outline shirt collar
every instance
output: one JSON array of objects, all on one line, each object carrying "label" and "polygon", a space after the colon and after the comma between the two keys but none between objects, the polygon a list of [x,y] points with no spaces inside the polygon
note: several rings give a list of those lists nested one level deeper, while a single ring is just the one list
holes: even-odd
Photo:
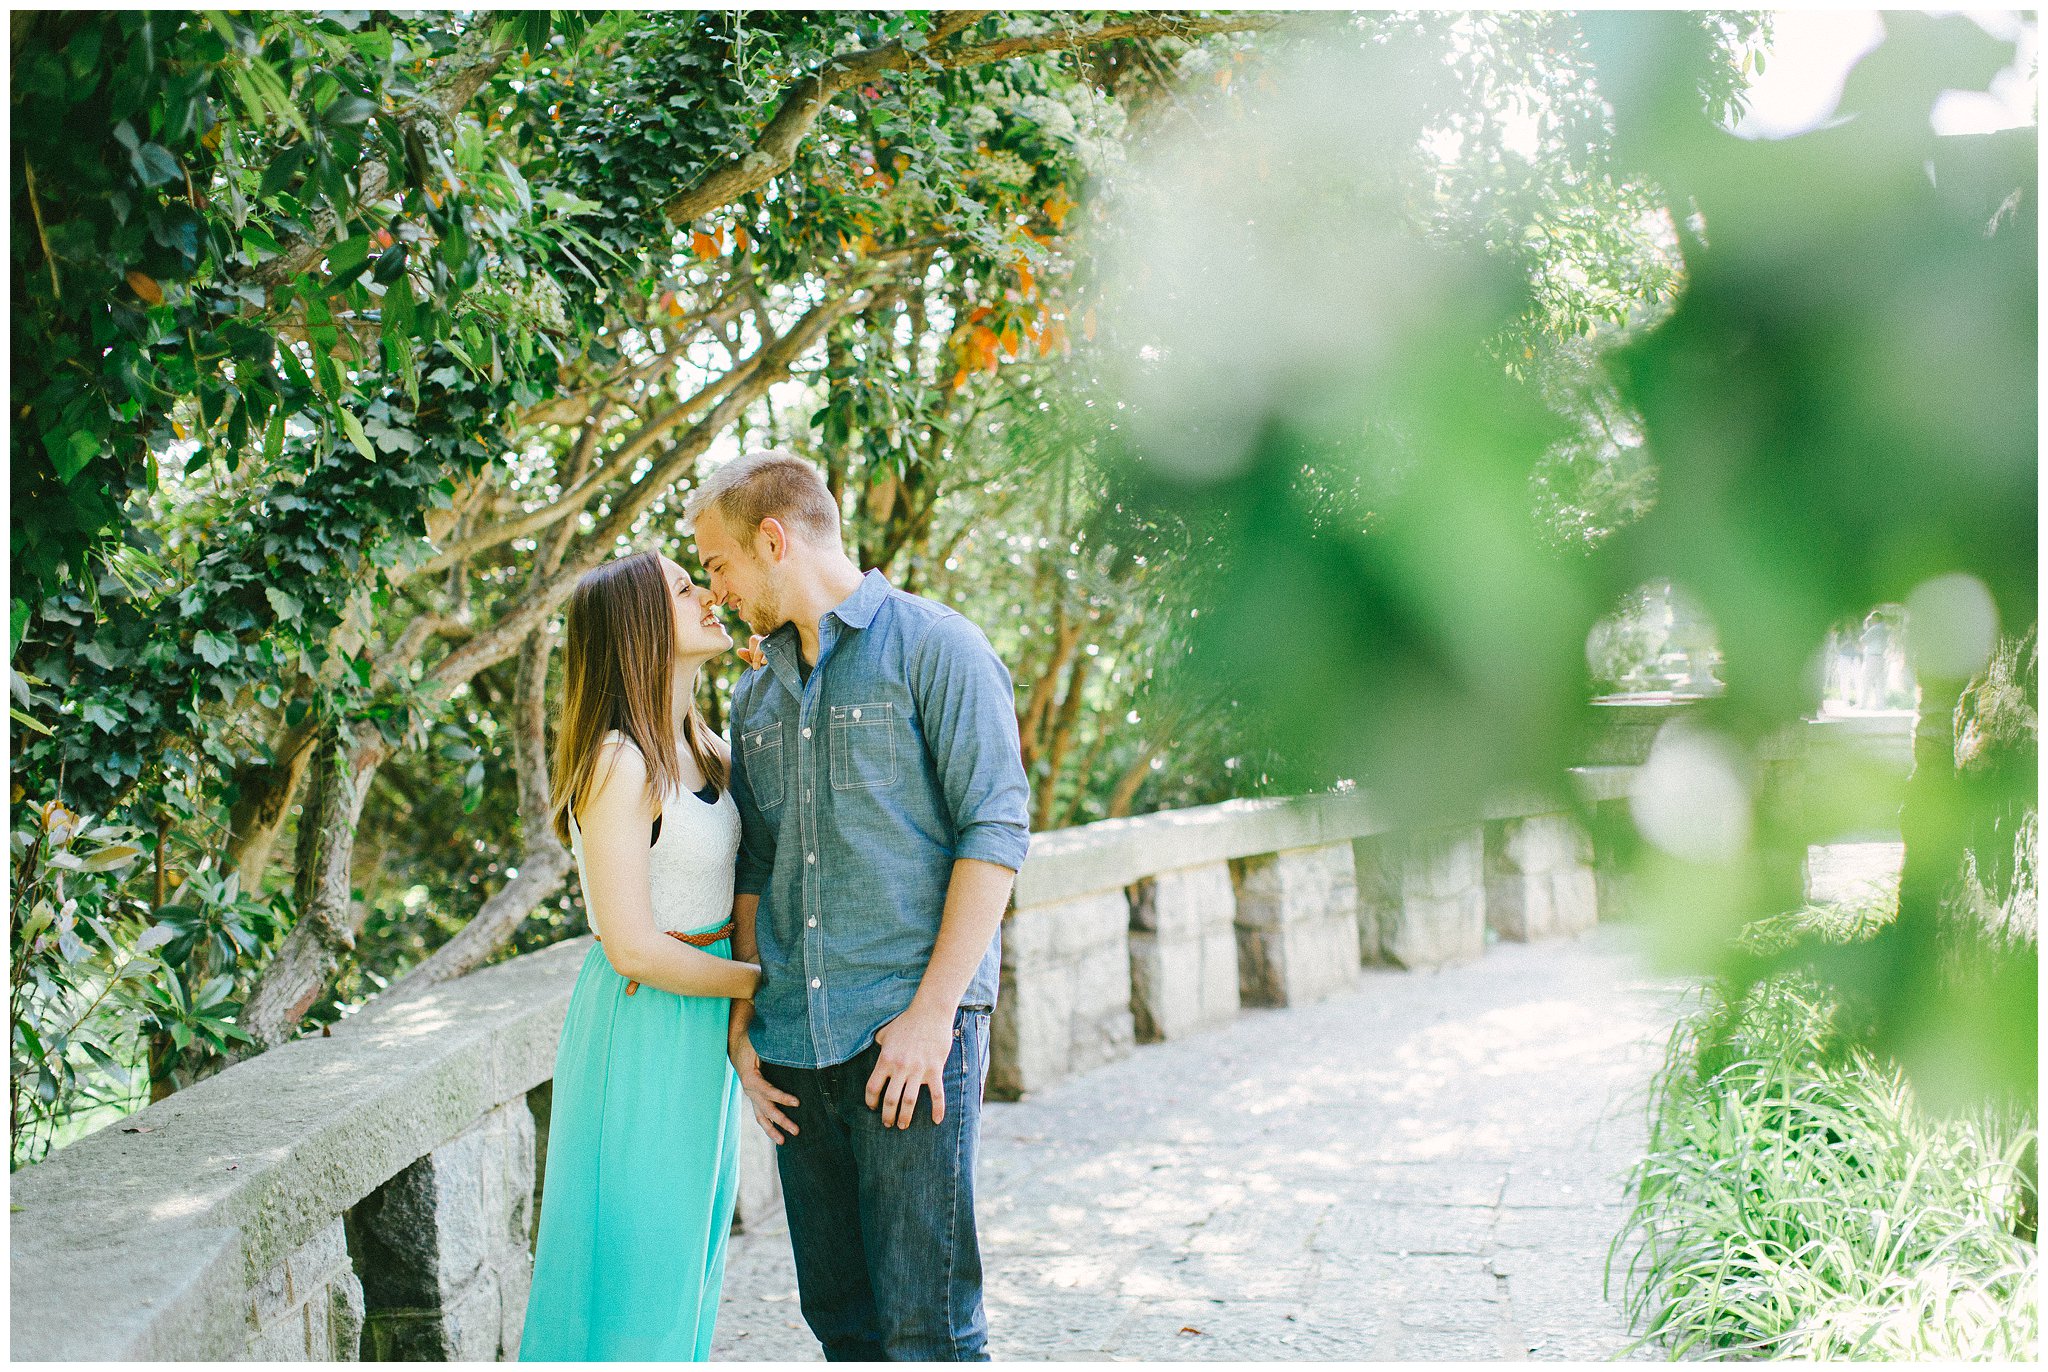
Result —
[{"label": "shirt collar", "polygon": [[[878,568],[867,572],[854,592],[826,614],[828,618],[836,618],[850,629],[866,630],[893,587]],[[801,676],[798,667],[799,637],[794,621],[787,621],[764,640],[762,646],[768,670],[797,698],[802,698]],[[821,622],[821,663],[835,637],[830,626]]]},{"label": "shirt collar", "polygon": [[868,627],[891,589],[891,585],[880,569],[871,569],[864,576],[858,588],[830,612],[849,628],[863,630]]}]

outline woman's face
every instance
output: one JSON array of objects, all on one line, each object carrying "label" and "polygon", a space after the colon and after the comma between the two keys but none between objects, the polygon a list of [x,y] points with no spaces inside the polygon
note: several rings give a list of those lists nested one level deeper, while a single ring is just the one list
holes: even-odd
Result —
[{"label": "woman's face", "polygon": [[729,649],[734,641],[718,618],[716,606],[707,588],[694,583],[687,572],[678,564],[664,555],[659,559],[671,591],[675,628],[677,656],[709,658]]}]

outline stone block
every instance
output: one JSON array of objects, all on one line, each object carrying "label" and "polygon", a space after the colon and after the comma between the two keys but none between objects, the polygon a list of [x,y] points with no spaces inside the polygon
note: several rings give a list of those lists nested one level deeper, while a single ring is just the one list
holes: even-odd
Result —
[{"label": "stone block", "polygon": [[1236,892],[1228,862],[1217,862],[1161,873],[1130,886],[1130,929],[1147,931],[1168,939],[1192,938],[1232,927],[1236,919]]},{"label": "stone block", "polygon": [[1485,908],[1488,923],[1501,937],[1519,941],[1579,934],[1593,927],[1597,921],[1597,895],[1591,840],[1567,815],[1538,815],[1503,821],[1487,849]]},{"label": "stone block", "polygon": [[1482,828],[1471,826],[1386,836],[1371,842],[1370,876],[1361,881],[1362,903],[1372,904],[1371,917],[1360,921],[1375,928],[1382,958],[1406,968],[1432,967],[1476,959],[1484,953],[1486,922],[1485,851]]},{"label": "stone block", "polygon": [[1133,1045],[1128,927],[1130,915],[1127,897],[1119,890],[1010,911],[1003,930],[1001,985],[991,1031],[990,1095],[1008,1099],[1129,1054]]},{"label": "stone block", "polygon": [[1145,1043],[1177,1038],[1225,1023],[1236,1015],[1240,1006],[1235,925],[1236,894],[1228,863],[1217,862],[1159,874],[1130,887],[1130,970],[1134,1026],[1137,1039]]},{"label": "stone block", "polygon": [[1241,1000],[1244,1004],[1278,1006],[1309,1003],[1354,984],[1360,963],[1357,878],[1352,844],[1341,842],[1247,858],[1232,864],[1237,896],[1236,923]]},{"label": "stone block", "polygon": [[518,1324],[511,1312],[522,1318],[530,1278],[533,1178],[536,1162],[534,1120],[522,1096],[491,1112],[371,1193],[350,1215],[364,1264],[364,1350],[379,1360],[497,1360],[516,1348]]},{"label": "stone block", "polygon": [[342,1221],[338,1218],[263,1275],[250,1290],[250,1336],[245,1356],[264,1361],[351,1361],[358,1358],[363,1306],[362,1287],[351,1265]]}]

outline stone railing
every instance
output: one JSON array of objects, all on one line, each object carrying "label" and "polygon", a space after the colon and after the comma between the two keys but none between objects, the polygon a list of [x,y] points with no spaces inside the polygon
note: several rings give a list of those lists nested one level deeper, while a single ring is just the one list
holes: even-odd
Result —
[{"label": "stone railing", "polygon": [[[1603,889],[1615,900],[1616,884],[1598,880],[1592,838],[1555,804],[1533,799],[1502,800],[1472,822],[1419,832],[1394,831],[1367,796],[1353,793],[1221,804],[1098,823],[1036,837],[1004,926],[1001,988],[993,1024],[990,1093],[1010,1099],[1129,1054],[1138,1043],[1179,1038],[1228,1021],[1243,1006],[1285,1006],[1315,1001],[1352,985],[1364,964],[1432,967],[1479,957],[1489,936],[1522,940],[1580,933],[1597,922]],[[1588,804],[1623,800],[1632,767],[1585,768],[1573,775]]]},{"label": "stone railing", "polygon": [[[12,1178],[12,1351],[17,1359],[494,1359],[514,1356],[523,1320],[556,1042],[587,939],[577,939],[473,974],[415,998],[370,1006],[323,1036],[294,1041],[201,1082],[73,1144]],[[1392,832],[1363,794],[1221,804],[1091,825],[1037,837],[1006,919],[990,1091],[1010,1098],[1131,1052],[1138,1042],[1179,1038],[1230,1019],[1244,1005],[1295,1005],[1342,990],[1368,962],[1420,968],[1480,956],[1488,938],[1530,939],[1585,930],[1621,893],[1604,851],[1553,805],[1505,801],[1469,823],[1422,833]],[[744,1228],[772,1221],[780,1205],[771,1151],[758,1129],[745,1128],[739,1221]],[[1596,815],[1625,797],[1632,766],[1582,768],[1573,778]]]}]

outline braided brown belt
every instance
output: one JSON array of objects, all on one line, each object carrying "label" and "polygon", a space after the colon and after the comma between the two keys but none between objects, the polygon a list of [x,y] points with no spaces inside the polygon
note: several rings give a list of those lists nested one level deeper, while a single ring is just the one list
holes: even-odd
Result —
[{"label": "braided brown belt", "polygon": [[[730,920],[713,930],[695,934],[687,934],[677,931],[665,931],[669,937],[696,947],[706,947],[729,937],[734,932],[734,922]],[[625,995],[632,996],[641,983],[628,979]],[[595,941],[602,943],[601,936],[593,935]]]}]

